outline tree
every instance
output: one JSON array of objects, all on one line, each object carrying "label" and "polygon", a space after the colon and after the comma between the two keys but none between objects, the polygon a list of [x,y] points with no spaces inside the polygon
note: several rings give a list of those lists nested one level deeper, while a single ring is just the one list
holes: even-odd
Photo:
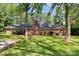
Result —
[{"label": "tree", "polygon": [[[79,15],[78,11],[79,12],[79,9],[78,8],[79,5],[78,4],[66,4],[65,2],[64,7],[65,7],[65,20],[66,20],[66,38],[65,39],[66,41],[70,41],[71,40],[70,35],[71,35],[71,26],[73,24],[73,20],[75,20],[78,19],[78,15]],[[72,7],[75,7],[75,8]],[[75,11],[77,11],[75,12]],[[76,8],[76,9],[75,8]]]},{"label": "tree", "polygon": [[28,14],[28,12],[30,8],[30,3],[21,3],[23,4],[19,4],[18,7],[19,13],[24,13],[25,19],[25,23],[28,23],[28,18],[27,20]]},{"label": "tree", "polygon": [[17,4],[6,4],[6,8],[5,9],[7,14],[6,15],[6,19],[5,23],[6,27],[8,25],[14,24],[15,19],[18,13],[17,8]]},{"label": "tree", "polygon": [[[64,14],[65,16],[64,17],[66,22],[66,38],[65,38],[65,41],[70,41],[70,29],[72,28],[70,27],[72,25],[70,24],[70,19],[69,19],[70,17],[69,17],[69,11],[70,10],[69,7],[70,7],[70,4],[65,3],[65,4],[54,4],[53,7],[51,7],[51,9],[57,8],[55,9],[56,10],[56,15],[54,16],[59,19],[60,18],[61,19],[60,17],[62,17],[63,14],[63,11],[65,11],[65,13]],[[61,10],[63,10],[61,11]],[[63,9],[62,9],[63,8]]]},{"label": "tree", "polygon": [[65,10],[65,14],[66,26],[66,36],[65,41],[70,41],[70,31],[71,27],[70,20],[68,16],[69,16],[69,4],[64,3],[66,4],[64,4]]},{"label": "tree", "polygon": [[0,4],[0,28],[3,28],[4,26],[4,21],[6,21],[6,15],[7,13],[5,8],[5,4]]}]

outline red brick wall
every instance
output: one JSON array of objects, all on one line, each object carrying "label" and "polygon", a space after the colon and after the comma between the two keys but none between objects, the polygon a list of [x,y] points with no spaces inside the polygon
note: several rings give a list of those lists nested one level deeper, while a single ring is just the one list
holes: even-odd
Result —
[{"label": "red brick wall", "polygon": [[39,20],[35,19],[34,24],[34,34],[38,35],[39,33],[39,28],[38,25],[39,27],[38,21]]}]

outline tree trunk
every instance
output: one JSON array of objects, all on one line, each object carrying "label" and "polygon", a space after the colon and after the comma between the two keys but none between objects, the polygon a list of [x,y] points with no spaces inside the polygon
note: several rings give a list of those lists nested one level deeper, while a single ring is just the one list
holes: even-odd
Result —
[{"label": "tree trunk", "polygon": [[65,41],[70,41],[70,28],[71,30],[70,20],[68,16],[69,14],[69,5],[65,3],[65,14],[66,26],[66,34]]},{"label": "tree trunk", "polygon": [[27,20],[28,14],[26,10],[26,13],[25,16],[26,14],[25,23],[28,23],[28,18]]}]

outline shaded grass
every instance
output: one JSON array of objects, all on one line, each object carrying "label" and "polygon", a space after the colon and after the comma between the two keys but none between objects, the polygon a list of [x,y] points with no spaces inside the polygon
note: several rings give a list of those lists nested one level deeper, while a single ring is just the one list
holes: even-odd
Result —
[{"label": "shaded grass", "polygon": [[79,38],[78,40],[79,36],[72,36],[73,40],[73,42],[64,42],[64,40],[60,37],[46,36],[33,36],[31,40],[26,38],[27,37],[22,36],[12,35],[8,36],[0,36],[0,38],[12,38],[13,40],[14,37],[20,39],[21,41],[21,43],[17,46],[9,49],[1,53],[0,54],[0,55],[11,56],[79,56],[79,43],[78,45],[79,42]]},{"label": "shaded grass", "polygon": [[17,35],[8,35],[2,34],[4,35],[0,35],[0,40],[12,40],[23,39],[24,36],[20,35],[19,36]]}]

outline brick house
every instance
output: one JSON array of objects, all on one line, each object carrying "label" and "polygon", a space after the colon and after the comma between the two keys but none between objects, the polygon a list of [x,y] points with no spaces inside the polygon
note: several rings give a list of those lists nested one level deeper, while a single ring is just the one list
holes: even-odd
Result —
[{"label": "brick house", "polygon": [[39,21],[35,20],[33,25],[31,24],[15,24],[5,27],[4,29],[7,35],[8,33],[9,35],[13,33],[18,33],[22,34],[26,36],[33,35],[65,35],[65,30],[64,26],[54,25],[50,26],[46,23],[42,24],[38,24],[38,22]]}]

